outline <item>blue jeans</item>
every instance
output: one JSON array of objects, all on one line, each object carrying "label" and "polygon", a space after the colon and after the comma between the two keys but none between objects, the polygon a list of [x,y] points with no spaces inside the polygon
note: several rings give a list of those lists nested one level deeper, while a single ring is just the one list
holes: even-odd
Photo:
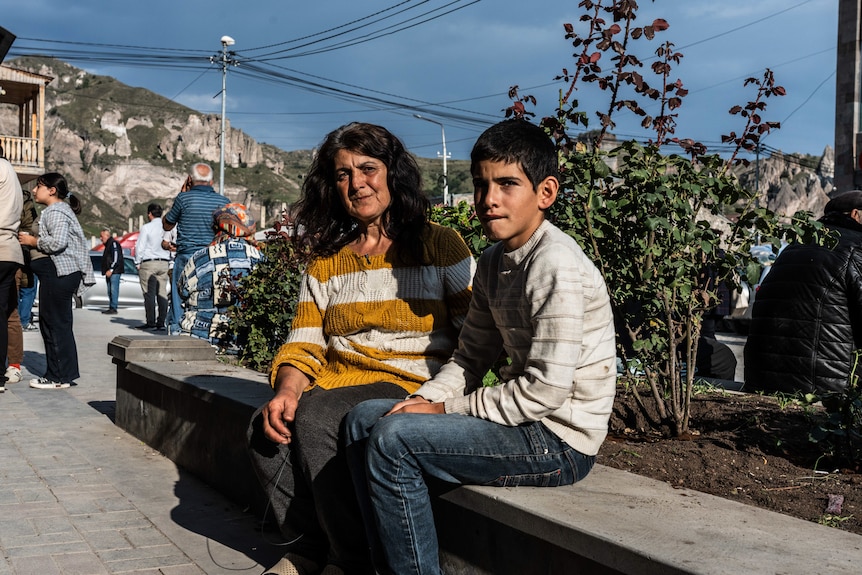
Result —
[{"label": "blue jeans", "polygon": [[20,320],[23,327],[25,327],[32,322],[32,308],[37,294],[38,284],[37,276],[33,273],[33,286],[25,288],[20,288],[18,294],[18,308]]},{"label": "blue jeans", "polygon": [[110,308],[115,310],[118,309],[118,303],[120,287],[120,282],[121,274],[117,273],[113,273],[110,277],[106,277],[107,294]]},{"label": "blue jeans", "polygon": [[[453,484],[507,486],[557,486],[571,484],[584,478],[592,468],[596,457],[585,455],[570,447],[540,422],[507,426],[470,416],[455,414],[401,414],[382,417],[397,401],[381,399],[363,402],[351,411],[345,420],[346,446],[348,461],[377,567],[380,571],[399,575],[440,573],[437,539],[426,478],[431,477]],[[380,564],[380,548],[388,567]]]},{"label": "blue jeans", "polygon": [[183,314],[182,299],[179,292],[178,285],[179,279],[184,268],[191,258],[193,254],[181,254],[177,253],[174,260],[174,264],[171,276],[171,288],[170,309],[167,322],[168,324],[169,334],[173,335],[180,332],[179,322]]}]

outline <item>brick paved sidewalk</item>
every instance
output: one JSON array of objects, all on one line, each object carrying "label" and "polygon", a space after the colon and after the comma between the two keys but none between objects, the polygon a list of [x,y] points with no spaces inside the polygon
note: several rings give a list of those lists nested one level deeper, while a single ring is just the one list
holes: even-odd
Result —
[{"label": "brick paved sidewalk", "polygon": [[82,376],[75,387],[61,390],[38,390],[27,387],[29,379],[44,372],[44,356],[40,332],[24,332],[25,357],[22,382],[7,385],[7,391],[0,395],[0,552],[0,575],[89,575],[119,573],[180,575],[203,574],[259,574],[282,554],[280,549],[263,538],[277,539],[276,534],[262,535],[255,518],[113,424],[116,369],[106,351],[108,342],[116,335],[142,334],[131,327],[143,323],[143,309],[121,309],[119,315],[103,316],[98,309],[75,309],[75,330]]}]

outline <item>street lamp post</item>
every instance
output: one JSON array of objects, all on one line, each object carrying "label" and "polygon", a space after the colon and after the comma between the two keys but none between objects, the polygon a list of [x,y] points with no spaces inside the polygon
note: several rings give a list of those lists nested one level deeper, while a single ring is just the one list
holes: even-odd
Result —
[{"label": "street lamp post", "polygon": [[220,39],[222,46],[221,64],[222,68],[221,112],[220,149],[220,165],[219,188],[219,193],[224,194],[225,150],[226,140],[226,85],[227,67],[229,63],[234,64],[235,62],[228,59],[228,52],[227,47],[235,44],[234,38],[225,35]]},{"label": "street lamp post", "polygon": [[[446,142],[444,125],[440,122],[432,119],[427,118],[418,114],[414,114],[415,118],[439,125],[441,129],[442,141],[443,178],[444,180],[443,199],[443,203],[446,207],[450,205],[447,166],[447,161],[449,154],[447,153]],[[438,156],[442,156],[441,155],[438,151]]]}]

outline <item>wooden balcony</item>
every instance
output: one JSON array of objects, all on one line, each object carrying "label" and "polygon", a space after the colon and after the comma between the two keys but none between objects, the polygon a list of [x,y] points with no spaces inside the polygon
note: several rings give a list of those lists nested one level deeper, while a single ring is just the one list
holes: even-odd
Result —
[{"label": "wooden balcony", "polygon": [[[45,88],[54,78],[13,68],[6,65],[0,65],[0,124],[0,142],[5,156],[13,166],[22,185],[34,179],[45,172],[45,159],[44,155],[45,141],[44,129],[45,123]],[[8,127],[17,125],[17,129]]]}]

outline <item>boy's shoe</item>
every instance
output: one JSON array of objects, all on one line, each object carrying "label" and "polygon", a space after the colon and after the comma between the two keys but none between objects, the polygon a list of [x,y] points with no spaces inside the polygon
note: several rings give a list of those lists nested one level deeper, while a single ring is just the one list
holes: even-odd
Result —
[{"label": "boy's shoe", "polygon": [[104,314],[110,314],[108,315],[116,314],[118,313],[117,309],[112,308],[108,308],[108,309],[102,311],[101,313]]},{"label": "boy's shoe", "polygon": [[32,388],[41,389],[62,389],[70,387],[70,384],[65,382],[57,382],[51,381],[43,377],[38,377],[40,378],[31,379],[28,385]]},{"label": "boy's shoe", "polygon": [[7,382],[12,383],[16,383],[21,381],[21,369],[10,365],[6,370],[5,375]]},{"label": "boy's shoe", "polygon": [[34,324],[35,323],[29,322],[23,329],[26,331],[38,331],[39,327]]},{"label": "boy's shoe", "polygon": [[5,391],[5,385],[4,383],[0,383],[0,393],[4,393]]}]

